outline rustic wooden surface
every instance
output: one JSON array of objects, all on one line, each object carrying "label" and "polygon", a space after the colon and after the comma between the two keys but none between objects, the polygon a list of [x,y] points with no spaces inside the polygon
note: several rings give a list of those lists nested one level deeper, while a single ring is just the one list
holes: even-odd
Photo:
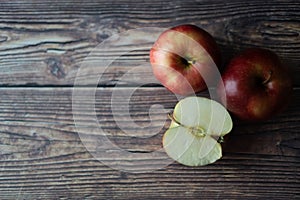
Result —
[{"label": "rustic wooden surface", "polygon": [[[105,1],[50,1],[9,1],[0,3],[0,185],[0,199],[193,199],[300,199],[300,193],[300,111],[300,55],[300,2],[295,0],[258,1],[247,1],[237,0],[225,2],[220,0],[209,1],[204,0],[166,1],[157,0],[145,1],[118,0],[113,2]],[[269,48],[279,54],[292,73],[294,85],[294,95],[289,107],[281,114],[266,122],[254,124],[248,124],[235,121],[234,130],[227,136],[223,147],[224,155],[222,159],[209,166],[193,168],[174,163],[152,172],[130,173],[110,168],[93,157],[80,138],[73,119],[72,102],[73,87],[77,72],[83,62],[92,61],[93,56],[87,57],[96,46],[113,35],[137,28],[152,27],[166,28],[183,23],[193,23],[206,29],[215,37],[222,50],[224,57],[224,63],[237,52],[247,47],[258,46]],[[136,64],[147,63],[149,50],[156,35],[150,33],[143,41],[133,39],[126,44],[117,44],[108,52],[99,51],[94,55],[99,58],[108,59],[130,50],[118,59],[107,69],[101,65],[96,69],[88,69],[83,79],[91,80],[98,75],[99,69],[103,73],[96,92],[95,109],[98,119],[110,139],[121,148],[134,152],[147,153],[161,148],[161,136],[169,124],[165,113],[171,111],[178,99],[164,88],[156,84],[148,84],[135,91],[130,102],[130,118],[120,118],[122,124],[127,124],[132,119],[148,133],[157,128],[161,128],[157,134],[146,138],[140,138],[143,129],[133,130],[127,135],[117,126],[110,106],[112,93],[117,94],[114,100],[122,102],[122,94],[147,81],[154,81],[150,69],[145,64],[145,69],[127,72]],[[95,132],[95,127],[89,122],[90,112],[83,112],[80,117],[87,122],[81,129],[86,136]],[[84,96],[85,92],[93,89],[93,82],[85,81],[77,88]],[[149,110],[154,105],[161,105],[165,109],[153,114],[150,122]],[[151,164],[152,160],[145,160],[146,164]],[[198,95],[207,96],[207,91]]]}]

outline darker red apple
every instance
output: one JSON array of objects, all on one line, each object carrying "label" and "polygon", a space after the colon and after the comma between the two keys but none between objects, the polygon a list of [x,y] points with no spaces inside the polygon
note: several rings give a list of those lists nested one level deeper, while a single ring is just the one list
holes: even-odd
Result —
[{"label": "darker red apple", "polygon": [[258,48],[252,48],[243,52],[239,55],[232,59],[228,66],[227,65],[222,75],[222,80],[219,85],[217,90],[221,101],[231,113],[242,119],[252,121],[259,121],[268,119],[283,109],[287,104],[290,98],[292,91],[292,86],[291,79],[286,69],[282,64],[278,56],[273,52],[269,50]]},{"label": "darker red apple", "polygon": [[155,77],[167,88],[174,93],[184,95],[191,94],[206,89],[210,81],[216,80],[216,77],[219,72],[217,66],[220,66],[221,62],[221,56],[220,51],[213,37],[206,31],[194,25],[180,25],[167,30],[161,34],[151,49],[150,54],[150,60]]}]

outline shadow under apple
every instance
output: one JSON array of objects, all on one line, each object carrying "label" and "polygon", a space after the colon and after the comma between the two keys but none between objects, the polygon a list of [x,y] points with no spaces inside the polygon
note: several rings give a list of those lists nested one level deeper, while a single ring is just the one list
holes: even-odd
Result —
[{"label": "shadow under apple", "polygon": [[299,124],[300,116],[300,89],[294,89],[293,97],[287,109],[283,110],[280,114],[275,116],[269,120],[261,122],[251,123],[246,122],[233,118],[234,122],[234,127],[230,134],[226,135],[222,144],[223,149],[223,153],[225,157],[230,156],[230,154],[239,153],[245,154],[279,156],[300,156],[300,122]]}]

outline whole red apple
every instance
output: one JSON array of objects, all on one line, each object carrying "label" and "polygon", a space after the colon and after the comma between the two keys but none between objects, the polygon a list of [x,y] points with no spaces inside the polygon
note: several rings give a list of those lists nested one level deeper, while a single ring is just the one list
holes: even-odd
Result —
[{"label": "whole red apple", "polygon": [[252,48],[246,50],[239,55],[233,58],[225,69],[222,75],[222,80],[219,85],[217,90],[221,101],[227,108],[230,111],[239,118],[250,121],[259,121],[268,119],[283,109],[287,104],[290,98],[292,91],[292,84],[291,79],[286,68],[284,67],[279,58],[275,53],[269,50],[260,48]]},{"label": "whole red apple", "polygon": [[208,32],[194,25],[185,24],[187,25],[180,25],[167,30],[162,33],[152,47],[150,53],[150,60],[155,77],[167,88],[174,93],[182,95],[186,95],[198,92],[207,88],[208,82],[215,80],[216,74],[219,73],[218,67],[221,63],[221,54],[219,48],[214,39]]}]

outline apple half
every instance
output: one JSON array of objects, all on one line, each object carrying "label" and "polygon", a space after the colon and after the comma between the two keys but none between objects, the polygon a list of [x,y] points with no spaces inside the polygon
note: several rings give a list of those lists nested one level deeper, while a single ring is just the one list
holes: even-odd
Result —
[{"label": "apple half", "polygon": [[213,100],[207,98],[194,96],[185,98],[178,102],[175,108],[172,116],[169,116],[172,120],[170,127],[163,136],[163,146],[169,157],[184,165],[191,166],[201,166],[213,163],[222,157],[222,149],[220,143],[219,143],[223,136],[230,132],[233,125],[231,117],[225,107]]}]

